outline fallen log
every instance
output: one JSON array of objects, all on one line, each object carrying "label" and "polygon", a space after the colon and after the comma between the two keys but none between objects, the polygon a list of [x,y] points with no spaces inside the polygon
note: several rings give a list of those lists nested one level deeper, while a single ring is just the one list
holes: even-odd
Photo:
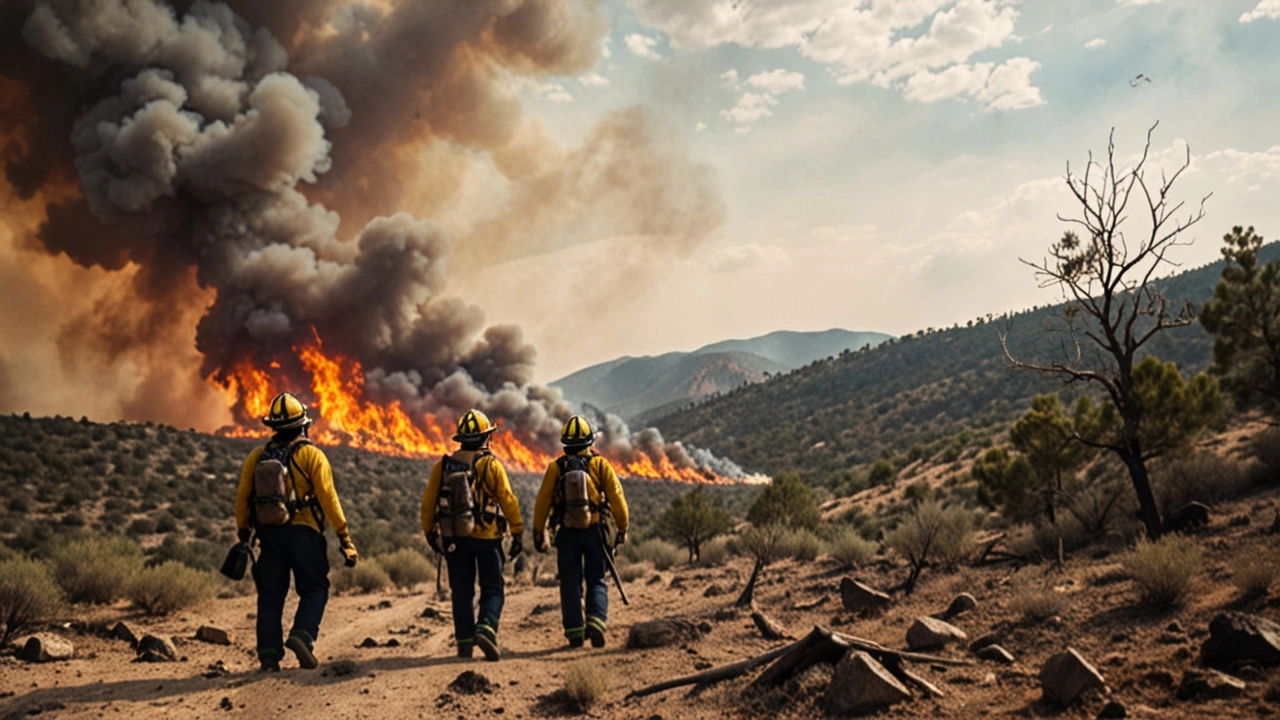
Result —
[{"label": "fallen log", "polygon": [[765,639],[770,640],[794,639],[781,624],[774,620],[758,609],[753,609],[751,616],[754,623]]},{"label": "fallen log", "polygon": [[916,687],[927,695],[940,699],[946,695],[937,687],[924,678],[912,672],[903,666],[901,656],[887,658],[882,664],[888,671],[905,684]]},{"label": "fallen log", "polygon": [[808,603],[798,603],[794,605],[794,609],[798,611],[805,611],[815,609],[827,603],[830,599],[830,595],[824,595],[821,597]]},{"label": "fallen log", "polygon": [[797,643],[791,643],[774,649],[755,657],[721,666],[697,673],[651,685],[629,693],[625,699],[641,697],[679,687],[691,685],[706,685],[738,677],[779,657]]},{"label": "fallen log", "polygon": [[1006,538],[1006,533],[1001,532],[987,542],[975,565],[981,565],[985,563],[989,555],[998,544]]}]

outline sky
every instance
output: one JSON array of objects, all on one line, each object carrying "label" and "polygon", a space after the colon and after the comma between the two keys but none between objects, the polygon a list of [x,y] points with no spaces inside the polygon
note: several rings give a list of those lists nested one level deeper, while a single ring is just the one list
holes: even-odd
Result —
[{"label": "sky", "polygon": [[[570,140],[608,109],[640,102],[664,115],[694,158],[712,168],[725,208],[723,223],[708,241],[678,260],[660,258],[653,278],[634,283],[618,277],[608,301],[575,307],[573,285],[591,280],[625,245],[641,255],[644,239],[604,238],[490,267],[482,294],[469,294],[494,321],[519,323],[539,350],[538,379],[546,382],[587,365],[623,355],[654,354],[778,330],[816,330],[834,327],[901,334],[1056,301],[1021,260],[1037,260],[1066,227],[1056,216],[1078,212],[1064,180],[1068,162],[1077,171],[1114,136],[1118,156],[1132,160],[1152,126],[1153,169],[1176,169],[1190,149],[1191,165],[1173,189],[1192,209],[1210,192],[1202,219],[1171,258],[1188,269],[1218,259],[1222,236],[1235,224],[1252,225],[1269,240],[1280,236],[1280,52],[1280,3],[1276,0],[1070,0],[1007,2],[912,0],[885,2],[698,0],[633,0],[609,4],[611,26],[598,63],[589,73],[532,84],[521,91],[555,134]],[[1129,224],[1140,233],[1141,212]]]}]

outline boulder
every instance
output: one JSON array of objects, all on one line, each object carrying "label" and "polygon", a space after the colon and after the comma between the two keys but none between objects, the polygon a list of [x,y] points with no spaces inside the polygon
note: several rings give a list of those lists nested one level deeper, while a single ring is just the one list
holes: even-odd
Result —
[{"label": "boulder", "polygon": [[877,614],[883,611],[891,604],[892,600],[888,594],[848,578],[843,578],[840,585],[840,590],[844,607],[846,611],[859,614]]},{"label": "boulder", "polygon": [[638,623],[631,627],[627,643],[627,648],[632,649],[658,647],[680,643],[696,639],[699,635],[698,628],[692,623],[686,620],[678,618],[665,618],[656,620]]},{"label": "boulder", "polygon": [[907,632],[907,645],[912,650],[919,650],[939,648],[951,643],[967,640],[967,635],[960,629],[944,621],[929,617],[918,617]]},{"label": "boulder", "polygon": [[996,662],[1003,664],[1011,664],[1015,661],[1011,653],[998,644],[991,644],[983,647],[977,651],[976,655],[981,659]]},{"label": "boulder", "polygon": [[40,663],[53,661],[70,660],[74,653],[74,647],[70,641],[56,635],[48,633],[40,633],[30,637],[20,651],[20,657],[23,661]]},{"label": "boulder", "polygon": [[178,659],[177,650],[171,639],[167,637],[148,634],[141,638],[138,644],[136,662],[172,662]]},{"label": "boulder", "polygon": [[862,715],[911,698],[911,692],[877,661],[865,652],[850,650],[838,663],[824,696],[824,702],[829,712],[839,715]]},{"label": "boulder", "polygon": [[1120,720],[1128,717],[1127,712],[1127,708],[1120,702],[1113,700],[1106,703],[1100,711],[1097,717],[1101,720]]},{"label": "boulder", "polygon": [[197,640],[213,644],[226,646],[231,644],[230,636],[227,631],[210,626],[201,626],[197,631],[195,636]]},{"label": "boulder", "polygon": [[973,595],[966,593],[961,593],[954,599],[946,610],[942,613],[941,618],[947,620],[974,609],[977,607],[977,602]]},{"label": "boulder", "polygon": [[115,624],[110,631],[110,637],[128,642],[131,646],[136,647],[140,640],[141,636],[133,626],[125,622],[121,621]]},{"label": "boulder", "polygon": [[1240,612],[1224,612],[1214,617],[1209,626],[1210,636],[1201,647],[1201,660],[1207,665],[1220,668],[1229,668],[1233,663],[1252,661],[1265,667],[1280,665],[1280,625],[1264,618]]},{"label": "boulder", "polygon": [[1107,692],[1105,680],[1098,670],[1072,647],[1049,658],[1041,670],[1040,677],[1044,699],[1068,707],[1085,692],[1093,690]]},{"label": "boulder", "polygon": [[468,670],[460,674],[447,688],[459,694],[471,695],[492,693],[495,689],[495,684],[482,674]]},{"label": "boulder", "polygon": [[1207,506],[1199,502],[1190,502],[1175,512],[1164,522],[1164,531],[1168,533],[1181,532],[1209,525],[1210,512]]},{"label": "boulder", "polygon": [[1233,698],[1238,697],[1244,693],[1246,688],[1246,683],[1239,679],[1212,669],[1188,669],[1184,674],[1176,693],[1179,700],[1200,700]]},{"label": "boulder", "polygon": [[969,651],[975,653],[985,647],[995,644],[999,644],[1003,638],[1000,633],[992,632],[984,635],[973,641],[969,646]]}]

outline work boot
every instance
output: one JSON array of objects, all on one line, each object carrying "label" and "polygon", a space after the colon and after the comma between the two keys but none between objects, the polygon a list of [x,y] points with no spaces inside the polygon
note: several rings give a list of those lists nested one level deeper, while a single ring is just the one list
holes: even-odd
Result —
[{"label": "work boot", "polygon": [[284,646],[289,649],[295,654],[300,666],[305,669],[313,669],[318,667],[318,662],[312,651],[311,644],[303,633],[300,632],[296,633],[291,633]]},{"label": "work boot", "polygon": [[469,659],[473,657],[474,646],[470,643],[465,643],[457,645],[457,657]]},{"label": "work boot", "polygon": [[605,627],[603,622],[597,618],[593,617],[588,617],[586,624],[586,630],[587,636],[590,640],[592,647],[597,648],[601,648],[605,646]]},{"label": "work boot", "polygon": [[486,660],[493,662],[500,660],[501,656],[499,649],[496,643],[496,638],[488,628],[484,626],[479,626],[476,631],[475,644],[483,653]]},{"label": "work boot", "polygon": [[581,637],[573,637],[568,639],[568,643],[570,648],[579,648],[583,647],[584,643],[584,639]]},{"label": "work boot", "polygon": [[274,659],[264,659],[260,659],[260,665],[258,672],[263,673],[276,672],[280,672],[281,669],[278,660]]}]

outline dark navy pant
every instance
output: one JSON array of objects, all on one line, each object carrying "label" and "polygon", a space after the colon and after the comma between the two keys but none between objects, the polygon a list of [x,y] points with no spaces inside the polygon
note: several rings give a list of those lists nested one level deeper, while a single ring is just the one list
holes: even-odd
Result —
[{"label": "dark navy pant", "polygon": [[[476,633],[484,633],[495,642],[499,622],[505,599],[503,569],[505,559],[501,539],[455,538],[444,538],[444,545],[453,544],[456,549],[445,554],[448,570],[456,641],[460,646],[474,643]],[[475,606],[475,588],[478,575],[480,592],[478,618]]]},{"label": "dark navy pant", "polygon": [[257,534],[261,550],[257,561],[255,577],[258,591],[257,642],[259,657],[279,660],[283,653],[282,616],[292,574],[299,601],[290,635],[304,634],[309,645],[316,640],[327,601],[330,584],[328,579],[329,565],[325,537],[310,526],[292,525],[258,527]]},{"label": "dark navy pant", "polygon": [[[608,587],[605,577],[605,549],[599,528],[579,529],[561,528],[556,536],[562,617],[565,634],[569,639],[583,639],[587,622],[604,631],[608,613]],[[586,589],[585,600],[585,621],[583,611],[583,590],[584,580]]]}]

